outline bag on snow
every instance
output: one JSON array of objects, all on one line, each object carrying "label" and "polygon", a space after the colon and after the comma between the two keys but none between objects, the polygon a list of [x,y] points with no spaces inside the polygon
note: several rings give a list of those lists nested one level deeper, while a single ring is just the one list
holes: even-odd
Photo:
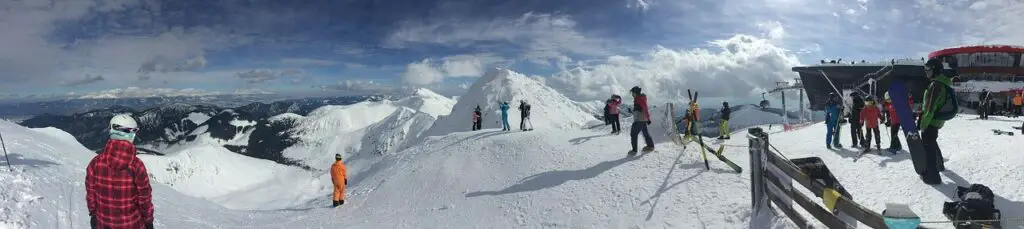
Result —
[{"label": "bag on snow", "polygon": [[[1001,219],[1001,213],[994,205],[994,194],[988,187],[980,184],[973,184],[969,187],[958,186],[955,190],[954,196],[959,200],[952,202],[945,202],[943,206],[943,214],[951,220],[956,221],[979,220],[997,220]],[[955,227],[959,229],[980,228],[1001,228],[1000,221],[991,221],[989,222],[957,222],[953,223]]]}]

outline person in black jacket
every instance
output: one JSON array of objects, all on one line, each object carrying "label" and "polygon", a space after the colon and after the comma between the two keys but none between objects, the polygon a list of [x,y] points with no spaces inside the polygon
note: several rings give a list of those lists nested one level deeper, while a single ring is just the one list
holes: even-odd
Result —
[{"label": "person in black jacket", "polygon": [[852,92],[850,95],[852,99],[852,109],[850,114],[850,118],[847,119],[851,126],[851,131],[852,147],[857,147],[868,148],[868,143],[864,139],[862,128],[862,123],[860,119],[861,112],[864,107],[864,101],[857,92]]},{"label": "person in black jacket", "polygon": [[473,125],[472,130],[477,131],[475,130],[480,130],[482,126],[482,116],[481,109],[479,105],[477,105],[473,113]]},{"label": "person in black jacket", "polygon": [[989,98],[990,94],[987,90],[988,89],[982,89],[982,90],[979,94],[979,101],[978,112],[980,116],[979,118],[982,119],[988,119],[988,114],[990,110],[989,102]]},{"label": "person in black jacket", "polygon": [[729,106],[728,102],[723,102],[723,107],[720,113],[720,135],[718,139],[730,139],[730,131],[728,123],[731,113],[731,109]]},{"label": "person in black jacket", "polygon": [[532,124],[529,129],[528,129],[526,124],[529,117],[530,113],[531,106],[524,100],[522,100],[520,105],[518,108],[521,114],[521,123],[520,127],[522,131],[528,130],[532,130]]}]

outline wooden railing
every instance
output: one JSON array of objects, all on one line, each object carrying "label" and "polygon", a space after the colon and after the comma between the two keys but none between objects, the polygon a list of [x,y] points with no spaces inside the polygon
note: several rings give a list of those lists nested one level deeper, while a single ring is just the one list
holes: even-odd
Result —
[{"label": "wooden railing", "polygon": [[[781,210],[795,224],[801,228],[812,228],[810,222],[797,212],[792,203],[794,202],[828,228],[856,228],[859,222],[871,228],[888,228],[883,219],[882,215],[854,202],[850,197],[839,195],[825,195],[829,192],[835,193],[836,187],[830,187],[820,180],[812,178],[791,161],[783,157],[777,152],[773,152],[774,147],[770,145],[768,134],[760,128],[749,128],[748,132],[750,159],[751,188],[753,215],[751,218],[756,218],[762,214],[772,214],[772,205]],[[814,199],[793,188],[794,181],[817,195]],[[835,209],[829,209],[815,202],[831,202],[823,205],[832,205]],[[833,203],[825,198],[825,196],[838,196]]]}]

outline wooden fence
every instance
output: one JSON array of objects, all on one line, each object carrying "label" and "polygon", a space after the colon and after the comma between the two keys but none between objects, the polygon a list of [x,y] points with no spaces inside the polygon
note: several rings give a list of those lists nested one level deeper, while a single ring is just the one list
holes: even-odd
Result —
[{"label": "wooden fence", "polygon": [[[753,213],[753,219],[762,214],[772,214],[772,205],[780,210],[800,228],[809,228],[813,226],[807,219],[797,212],[792,203],[794,202],[828,228],[856,228],[859,222],[872,228],[888,228],[881,214],[868,209],[857,203],[848,197],[840,195],[831,203],[824,205],[832,205],[835,209],[829,209],[815,202],[824,202],[828,200],[822,199],[826,192],[833,192],[834,187],[829,187],[820,180],[812,178],[791,161],[783,157],[777,152],[773,152],[769,140],[768,134],[760,128],[749,128],[748,132],[750,159],[751,189]],[[817,195],[814,199],[793,188],[794,181]]]}]

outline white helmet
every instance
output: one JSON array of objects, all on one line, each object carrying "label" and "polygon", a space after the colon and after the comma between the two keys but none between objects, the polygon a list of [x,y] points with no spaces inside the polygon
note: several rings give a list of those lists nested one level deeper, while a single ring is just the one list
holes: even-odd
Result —
[{"label": "white helmet", "polygon": [[118,126],[128,128],[133,128],[138,129],[138,125],[135,119],[130,116],[132,115],[126,114],[121,114],[114,116],[110,121],[109,129],[114,129],[115,125]]},{"label": "white helmet", "polygon": [[888,92],[885,92],[884,95],[884,99],[887,100],[891,100],[890,96]]}]

